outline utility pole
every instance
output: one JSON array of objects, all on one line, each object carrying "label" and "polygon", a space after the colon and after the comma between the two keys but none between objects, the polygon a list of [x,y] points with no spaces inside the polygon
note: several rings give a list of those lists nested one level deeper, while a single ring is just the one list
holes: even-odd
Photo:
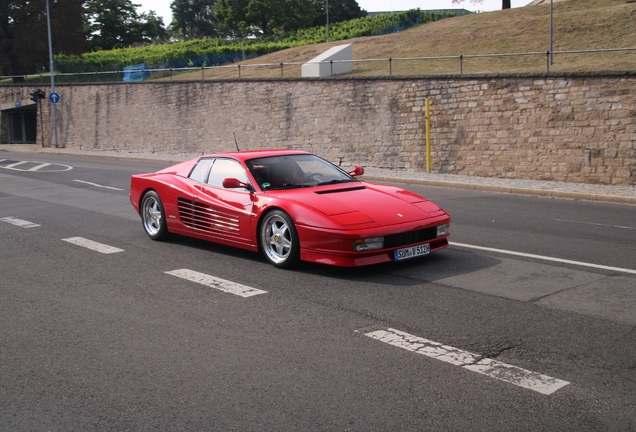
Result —
[{"label": "utility pole", "polygon": [[[51,89],[51,93],[55,92],[54,71],[54,65],[52,47],[51,27],[50,18],[50,13],[49,0],[46,0],[46,13],[47,17],[48,39],[48,43],[50,62],[50,71]],[[57,122],[56,104],[52,103],[53,115],[53,123],[54,139],[55,147],[58,147]]]},{"label": "utility pole", "polygon": [[329,5],[328,0],[326,0],[326,39],[328,43],[330,41],[329,28]]},{"label": "utility pole", "polygon": [[549,47],[550,55],[550,65],[554,64],[553,63],[553,0],[550,0],[550,43]]}]

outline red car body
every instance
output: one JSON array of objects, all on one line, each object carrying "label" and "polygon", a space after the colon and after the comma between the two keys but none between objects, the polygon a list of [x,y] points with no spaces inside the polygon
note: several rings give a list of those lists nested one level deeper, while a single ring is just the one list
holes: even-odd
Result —
[{"label": "red car body", "polygon": [[[397,260],[396,251],[401,250],[399,258],[424,254],[447,247],[450,216],[436,204],[412,192],[397,187],[370,183],[358,180],[354,176],[364,171],[358,166],[351,176],[343,172],[344,183],[305,185],[279,189],[269,189],[271,183],[264,183],[254,175],[264,165],[259,163],[277,158],[318,158],[310,153],[291,150],[256,150],[206,155],[153,173],[133,175],[131,179],[130,201],[145,222],[153,223],[152,207],[144,218],[143,203],[147,196],[155,197],[154,208],[161,211],[154,224],[168,233],[187,236],[257,252],[279,240],[278,233],[266,232],[262,220],[274,211],[284,219],[278,225],[289,225],[298,243],[294,251],[300,260],[338,266],[361,266]],[[234,166],[238,163],[246,175],[241,181],[233,177],[222,180],[225,187],[196,180],[213,174],[200,175],[195,170],[204,171],[207,164],[216,164],[219,159]],[[355,251],[355,246],[367,242],[380,249],[366,250],[366,245]],[[157,231],[147,229],[151,238]],[[287,267],[289,263],[283,262],[279,267]]]}]

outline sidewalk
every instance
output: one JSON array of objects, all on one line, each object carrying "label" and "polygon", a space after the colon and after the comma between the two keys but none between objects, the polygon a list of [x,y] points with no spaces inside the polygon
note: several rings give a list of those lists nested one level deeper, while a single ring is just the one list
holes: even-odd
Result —
[{"label": "sidewalk", "polygon": [[[555,198],[584,200],[613,203],[636,205],[636,185],[628,186],[610,186],[547,181],[489,178],[449,174],[429,174],[424,172],[404,171],[365,167],[364,180],[384,182],[393,182],[454,188]],[[157,161],[162,161],[168,163],[175,163],[187,160],[200,155],[188,154],[173,155],[111,151],[84,151],[72,149],[43,148],[32,145],[0,145],[0,160],[3,152],[39,154],[74,155]]]},{"label": "sidewalk", "polygon": [[612,186],[546,181],[478,177],[448,174],[429,174],[422,172],[411,172],[407,171],[401,172],[372,168],[365,168],[365,179],[376,181],[399,182],[424,185],[507,193],[555,198],[583,200],[636,205],[636,186]]}]

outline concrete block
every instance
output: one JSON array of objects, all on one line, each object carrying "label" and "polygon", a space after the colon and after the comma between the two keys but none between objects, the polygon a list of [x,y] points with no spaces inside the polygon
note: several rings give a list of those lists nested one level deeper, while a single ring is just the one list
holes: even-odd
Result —
[{"label": "concrete block", "polygon": [[351,72],[353,68],[352,57],[352,44],[334,46],[322,54],[303,64],[301,68],[302,73],[302,77],[317,77],[321,78],[344,73]]}]

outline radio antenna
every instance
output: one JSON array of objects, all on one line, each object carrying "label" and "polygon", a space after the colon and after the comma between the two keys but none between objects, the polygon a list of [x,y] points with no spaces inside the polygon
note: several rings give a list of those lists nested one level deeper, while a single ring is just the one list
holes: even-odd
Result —
[{"label": "radio antenna", "polygon": [[237,141],[235,133],[233,132],[235,143],[237,151],[240,151]]}]

